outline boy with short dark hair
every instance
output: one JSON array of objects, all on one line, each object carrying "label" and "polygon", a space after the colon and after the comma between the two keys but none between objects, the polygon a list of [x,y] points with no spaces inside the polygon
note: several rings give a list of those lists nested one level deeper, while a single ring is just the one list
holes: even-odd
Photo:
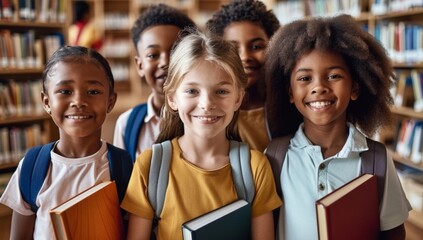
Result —
[{"label": "boy with short dark hair", "polygon": [[248,79],[246,94],[239,113],[238,124],[239,133],[242,141],[246,142],[254,149],[262,151],[267,147],[270,137],[267,129],[267,125],[264,108],[266,98],[265,89],[264,72],[265,52],[270,39],[274,32],[278,29],[280,25],[278,20],[272,11],[267,9],[263,2],[255,0],[234,0],[227,4],[222,6],[220,10],[214,14],[212,18],[207,23],[208,30],[235,44],[238,49],[238,53],[242,61],[243,67]]},{"label": "boy with short dark hair", "polygon": [[145,79],[148,85],[151,89],[151,93],[146,103],[140,104],[121,114],[116,123],[113,144],[129,151],[134,161],[139,153],[153,144],[159,134],[160,112],[164,103],[163,84],[166,79],[171,49],[178,38],[180,30],[186,27],[195,27],[194,22],[186,15],[182,11],[164,4],[153,5],[143,12],[135,22],[131,30],[131,37],[137,52],[135,62],[139,76]]}]

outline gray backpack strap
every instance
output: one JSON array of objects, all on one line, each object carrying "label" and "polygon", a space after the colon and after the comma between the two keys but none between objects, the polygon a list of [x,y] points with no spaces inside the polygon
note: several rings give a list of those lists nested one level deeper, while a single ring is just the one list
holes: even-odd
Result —
[{"label": "gray backpack strap", "polygon": [[251,203],[253,201],[255,193],[255,185],[253,180],[250,162],[250,151],[249,146],[245,143],[234,141],[230,141],[230,151],[229,155],[232,173],[232,177],[237,191],[238,198],[243,199]]},{"label": "gray backpack strap", "polygon": [[364,174],[366,173],[375,175],[377,178],[378,192],[379,204],[383,196],[384,192],[385,180],[387,164],[387,158],[386,147],[381,143],[368,138],[366,138],[368,147],[369,149],[366,151],[361,153],[360,156],[362,160],[361,163],[361,173]]},{"label": "gray backpack strap", "polygon": [[168,183],[170,164],[172,156],[172,145],[170,141],[166,141],[161,143],[152,145],[152,156],[149,174],[148,187],[148,195],[150,203],[155,211],[155,218],[159,218],[163,208],[165,196]]},{"label": "gray backpack strap", "polygon": [[284,135],[286,136],[279,137],[271,140],[265,151],[265,153],[268,159],[272,169],[277,192],[280,198],[282,198],[282,194],[280,178],[282,168],[283,164],[290,141],[290,139],[294,136],[292,135]]}]

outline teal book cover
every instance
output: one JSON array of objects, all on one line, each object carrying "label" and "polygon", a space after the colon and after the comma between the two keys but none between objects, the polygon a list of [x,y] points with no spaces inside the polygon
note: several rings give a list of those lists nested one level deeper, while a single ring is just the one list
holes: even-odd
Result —
[{"label": "teal book cover", "polygon": [[251,239],[251,205],[246,201],[241,199],[207,213],[202,215],[187,222],[182,225],[183,239],[186,240],[217,240],[215,239],[224,240],[247,240]]}]

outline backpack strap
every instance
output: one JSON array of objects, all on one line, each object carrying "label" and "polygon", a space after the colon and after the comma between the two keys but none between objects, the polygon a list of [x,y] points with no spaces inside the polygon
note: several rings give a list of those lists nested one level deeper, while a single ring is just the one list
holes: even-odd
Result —
[{"label": "backpack strap", "polygon": [[361,167],[362,175],[366,173],[376,175],[377,179],[378,191],[378,198],[380,203],[383,197],[384,192],[385,180],[387,164],[387,158],[386,147],[381,143],[373,140],[369,138],[366,138],[368,147],[368,150],[361,153],[360,156],[362,160],[361,163]]},{"label": "backpack strap", "polygon": [[152,156],[149,173],[148,188],[148,195],[150,203],[155,211],[155,219],[159,219],[163,207],[168,183],[169,175],[170,164],[172,156],[172,145],[170,140],[160,143],[152,145]]},{"label": "backpack strap", "polygon": [[136,157],[136,151],[138,144],[138,139],[141,128],[144,122],[144,120],[147,114],[147,103],[143,103],[138,105],[134,107],[128,119],[127,124],[125,131],[124,138],[124,143],[125,147],[128,151],[133,161],[135,161]]},{"label": "backpack strap", "polygon": [[119,202],[122,202],[124,196],[130,179],[133,167],[133,162],[131,157],[127,151],[119,148],[111,144],[107,143],[110,175],[111,179],[115,181],[117,188],[118,192]]},{"label": "backpack strap", "polygon": [[282,168],[283,164],[290,141],[290,139],[294,136],[292,135],[287,135],[273,139],[270,142],[265,151],[265,153],[268,159],[272,169],[277,192],[280,198],[282,198],[282,194],[280,178]]},{"label": "backpack strap", "polygon": [[19,185],[22,196],[25,202],[29,204],[33,212],[37,212],[38,208],[36,204],[36,199],[39,192],[46,176],[50,163],[51,158],[50,153],[54,146],[55,142],[52,142],[47,144],[39,146],[34,147],[28,150],[23,160],[21,171],[19,179]]},{"label": "backpack strap", "polygon": [[247,201],[251,204],[253,201],[255,193],[255,186],[252,175],[250,160],[250,151],[249,146],[245,143],[230,140],[230,150],[229,155],[233,180],[237,191],[238,198],[243,199]]}]

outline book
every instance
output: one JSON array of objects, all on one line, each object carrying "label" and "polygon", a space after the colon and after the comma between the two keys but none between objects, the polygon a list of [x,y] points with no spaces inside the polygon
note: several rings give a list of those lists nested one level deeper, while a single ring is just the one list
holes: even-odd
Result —
[{"label": "book", "polygon": [[213,239],[226,240],[246,240],[251,239],[251,205],[246,201],[241,199],[236,201],[195,218],[187,222],[182,225],[183,240],[209,240]]},{"label": "book", "polygon": [[106,181],[90,188],[71,198],[50,211],[50,216],[57,240],[58,239],[124,239],[124,229],[116,185],[115,181]]},{"label": "book", "polygon": [[316,215],[317,217],[319,240],[331,240],[338,239],[349,240],[358,239],[363,240],[378,239],[380,230],[378,193],[376,176],[369,174],[365,174],[356,178],[330,193],[324,197],[316,201]]}]

